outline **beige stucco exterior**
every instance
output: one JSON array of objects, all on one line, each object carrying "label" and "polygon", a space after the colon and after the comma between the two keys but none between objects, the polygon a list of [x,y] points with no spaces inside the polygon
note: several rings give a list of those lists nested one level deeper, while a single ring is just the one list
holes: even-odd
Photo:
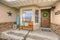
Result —
[{"label": "beige stucco exterior", "polygon": [[58,2],[55,4],[56,8],[52,11],[51,12],[51,23],[57,24],[60,25],[60,14],[56,15],[54,14],[58,11],[60,11],[60,2]]},{"label": "beige stucco exterior", "polygon": [[[17,10],[16,10],[5,5],[1,3],[0,4],[0,23],[9,22],[15,22],[16,18]],[[11,11],[12,12],[12,16],[8,16],[8,15],[7,11],[8,12]]]}]

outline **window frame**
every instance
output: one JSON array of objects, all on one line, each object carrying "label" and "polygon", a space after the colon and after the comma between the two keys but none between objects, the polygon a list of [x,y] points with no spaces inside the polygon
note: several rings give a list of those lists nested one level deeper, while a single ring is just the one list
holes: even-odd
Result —
[{"label": "window frame", "polygon": [[[27,10],[23,10],[22,15],[22,21],[31,21],[32,19],[32,14],[31,12],[31,16],[29,20],[26,19],[29,19],[25,17],[25,18],[24,20],[23,15],[24,11],[31,11],[32,13],[32,9],[25,9]],[[26,15],[25,14],[25,16],[26,16]]]}]

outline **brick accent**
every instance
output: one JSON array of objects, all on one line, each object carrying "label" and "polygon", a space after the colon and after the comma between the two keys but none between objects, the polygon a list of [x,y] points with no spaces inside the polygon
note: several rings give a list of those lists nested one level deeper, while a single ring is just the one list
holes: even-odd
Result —
[{"label": "brick accent", "polygon": [[52,23],[51,24],[51,28],[54,32],[60,36],[60,25]]},{"label": "brick accent", "polygon": [[7,22],[5,23],[0,23],[0,31],[5,31],[11,29],[14,23],[15,22]]}]

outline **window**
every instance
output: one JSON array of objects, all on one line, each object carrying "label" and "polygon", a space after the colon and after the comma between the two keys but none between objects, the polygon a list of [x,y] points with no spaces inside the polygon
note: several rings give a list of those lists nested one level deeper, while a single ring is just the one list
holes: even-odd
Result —
[{"label": "window", "polygon": [[39,21],[39,10],[35,10],[35,23],[38,23]]},{"label": "window", "polygon": [[32,10],[27,10],[23,11],[23,21],[31,21],[32,15]]}]

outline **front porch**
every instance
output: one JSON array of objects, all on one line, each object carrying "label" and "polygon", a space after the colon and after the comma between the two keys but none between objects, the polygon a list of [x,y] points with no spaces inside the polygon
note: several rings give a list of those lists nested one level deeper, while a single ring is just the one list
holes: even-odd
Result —
[{"label": "front porch", "polygon": [[12,0],[14,1],[10,0],[1,0],[0,3],[0,40],[60,40],[60,0],[42,0],[44,1],[40,0],[22,0],[24,1],[18,0]]},{"label": "front porch", "polygon": [[[51,29],[51,31],[47,31],[37,30],[33,31],[25,30],[7,30],[9,31],[2,32],[1,38],[3,38],[9,40],[59,40],[59,36],[55,34]],[[48,34],[47,35],[47,33],[48,33]]]}]

